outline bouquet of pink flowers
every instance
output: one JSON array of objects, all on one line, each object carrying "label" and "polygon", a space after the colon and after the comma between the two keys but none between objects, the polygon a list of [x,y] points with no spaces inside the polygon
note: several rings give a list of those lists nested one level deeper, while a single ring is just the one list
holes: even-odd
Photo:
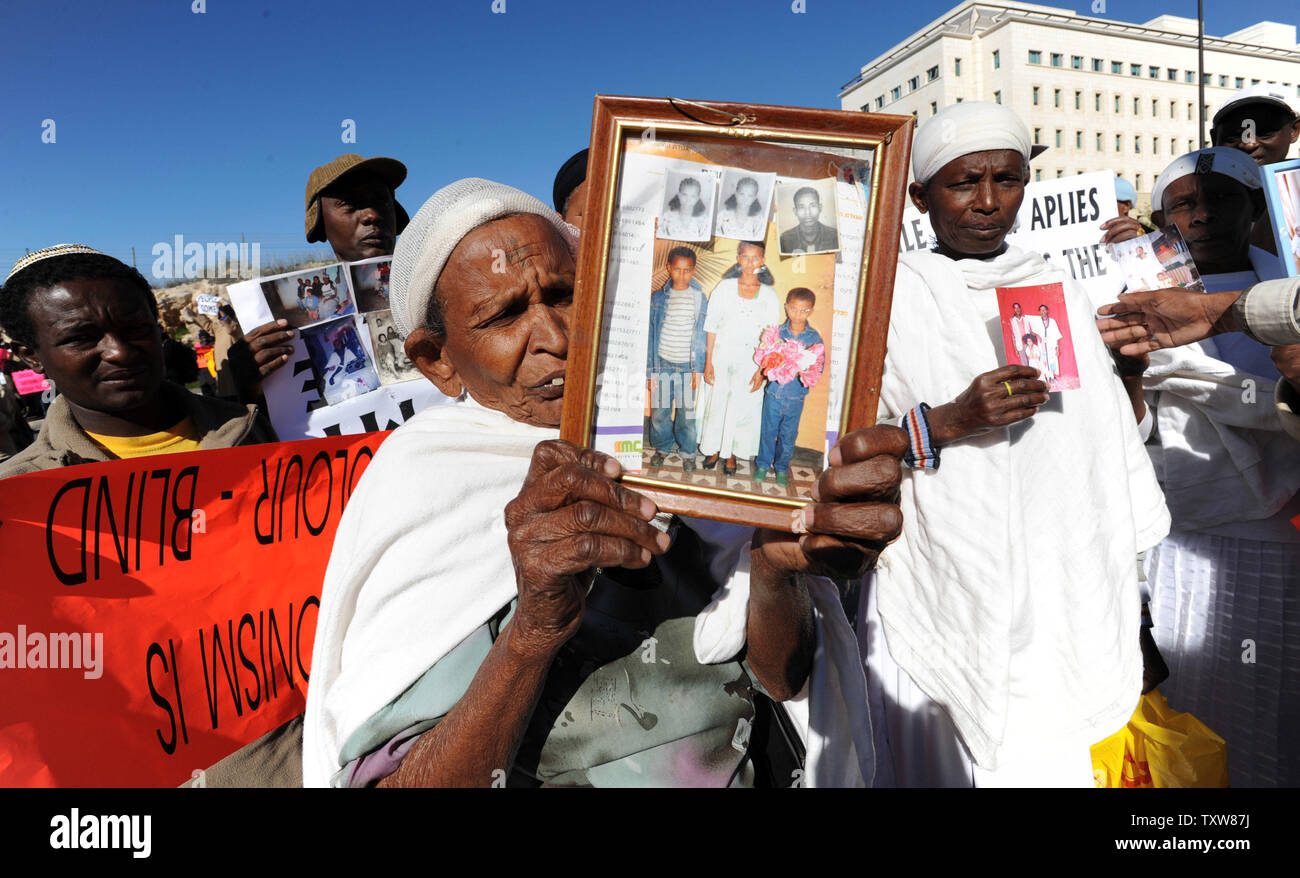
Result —
[{"label": "bouquet of pink flowers", "polygon": [[761,342],[754,355],[754,361],[761,367],[766,378],[778,384],[786,384],[798,377],[805,387],[812,388],[819,379],[824,367],[824,345],[819,343],[806,347],[793,339],[781,340],[780,327],[776,325],[766,328],[761,337]]}]

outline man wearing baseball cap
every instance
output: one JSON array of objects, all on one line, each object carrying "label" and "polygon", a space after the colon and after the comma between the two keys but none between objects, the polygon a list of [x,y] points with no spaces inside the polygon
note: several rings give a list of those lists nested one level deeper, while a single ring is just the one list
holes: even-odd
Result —
[{"label": "man wearing baseball cap", "polygon": [[[305,233],[308,242],[328,241],[338,260],[355,261],[393,254],[396,236],[408,225],[409,217],[395,197],[395,190],[406,179],[406,166],[396,159],[385,157],[366,158],[356,154],[343,154],[310,172],[305,194]],[[260,377],[264,378],[286,363],[292,353],[291,341],[293,332],[284,320],[256,327],[246,335]]]},{"label": "man wearing baseball cap", "polygon": [[1288,90],[1277,84],[1260,83],[1235,93],[1217,110],[1212,120],[1211,138],[1215,146],[1228,146],[1244,151],[1260,165],[1274,163],[1286,159],[1291,147],[1300,137],[1300,109]]}]

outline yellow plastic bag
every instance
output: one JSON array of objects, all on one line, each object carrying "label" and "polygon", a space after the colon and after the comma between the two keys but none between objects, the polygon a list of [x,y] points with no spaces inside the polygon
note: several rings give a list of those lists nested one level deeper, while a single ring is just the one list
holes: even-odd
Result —
[{"label": "yellow plastic bag", "polygon": [[1228,787],[1226,746],[1225,741],[1192,715],[1174,711],[1158,690],[1152,690],[1141,698],[1127,725],[1112,736],[1092,746],[1091,751],[1096,786],[1100,788],[1147,788]]}]

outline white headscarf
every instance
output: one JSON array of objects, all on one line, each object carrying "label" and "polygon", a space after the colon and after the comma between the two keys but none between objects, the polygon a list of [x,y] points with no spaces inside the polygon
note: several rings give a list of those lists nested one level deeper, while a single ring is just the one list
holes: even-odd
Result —
[{"label": "white headscarf", "polygon": [[391,266],[391,308],[395,324],[404,337],[423,324],[430,299],[442,270],[455,247],[472,230],[490,221],[514,214],[533,214],[546,218],[559,232],[576,254],[577,230],[541,201],[515,188],[481,178],[465,178],[447,185],[430,197],[410,221],[397,243]]},{"label": "white headscarf", "polygon": [[925,184],[945,165],[958,158],[975,152],[1009,149],[1016,150],[1028,161],[1031,156],[1031,139],[1027,128],[1015,112],[1001,104],[982,102],[964,102],[947,106],[920,127],[914,139],[912,158],[913,175],[918,183]]}]

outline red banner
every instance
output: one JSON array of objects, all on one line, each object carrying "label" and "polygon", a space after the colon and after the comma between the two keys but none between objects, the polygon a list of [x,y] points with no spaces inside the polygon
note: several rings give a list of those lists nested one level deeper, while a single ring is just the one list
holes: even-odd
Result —
[{"label": "red banner", "polygon": [[0,786],[173,786],[303,711],[323,576],[338,522],[352,489],[387,433],[374,433],[74,466],[0,481]]}]

